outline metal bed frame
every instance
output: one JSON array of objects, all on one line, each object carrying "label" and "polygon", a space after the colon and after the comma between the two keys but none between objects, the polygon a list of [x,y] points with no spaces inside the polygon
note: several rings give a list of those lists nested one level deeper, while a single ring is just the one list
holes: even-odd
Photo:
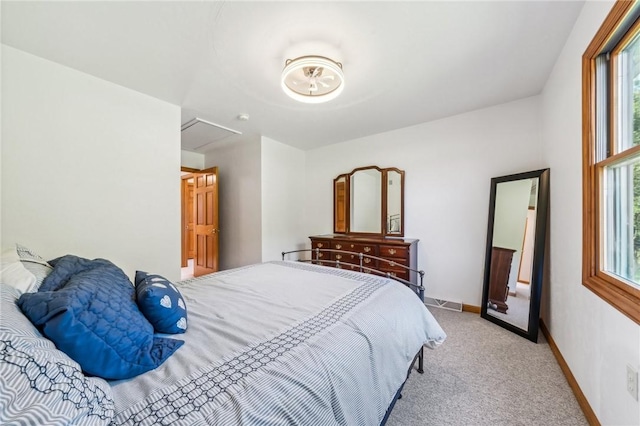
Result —
[{"label": "metal bed frame", "polygon": [[[316,255],[309,259],[296,259],[297,261],[317,264],[322,265],[332,265],[338,268],[342,268],[342,264],[351,267],[356,266],[359,272],[370,273],[386,277],[397,281],[412,289],[424,304],[424,286],[423,281],[425,272],[422,270],[413,269],[404,265],[390,261],[390,260],[363,253],[332,249],[324,249],[316,248],[314,249],[304,249],[282,252],[282,261],[286,260],[286,256],[296,253],[305,253],[310,252]],[[419,277],[418,284],[393,275],[388,272],[384,272],[364,265],[364,259],[368,259],[382,261],[389,263],[396,267],[399,267],[409,272],[409,276],[413,278]],[[342,262],[339,260],[321,259],[320,254],[324,252],[357,255],[359,259],[359,264],[354,264],[347,262]],[[417,370],[419,374],[424,374],[424,347],[422,345],[411,366],[418,360],[418,366]],[[401,398],[400,389],[396,399]]]},{"label": "metal bed frame", "polygon": [[[324,249],[316,248],[314,249],[304,249],[282,252],[282,259],[284,262],[286,256],[295,253],[305,253],[310,252],[316,254],[310,259],[296,259],[297,261],[317,264],[322,265],[334,265],[337,269],[347,264],[353,271],[353,266],[357,267],[359,272],[371,273],[395,280],[403,284],[412,289],[424,304],[424,286],[423,281],[425,273],[423,270],[418,270],[378,257],[358,252],[354,252],[332,249]],[[418,360],[418,366],[417,370],[419,374],[424,374],[424,347],[421,346],[412,363],[408,370],[405,380],[397,391],[382,420],[380,426],[385,425],[398,399],[402,398],[402,391],[414,365]],[[373,260],[384,261],[409,272],[409,277],[414,279],[419,276],[418,284],[393,275],[388,272],[384,272],[364,265],[364,258]],[[359,264],[354,264],[347,262],[340,262],[340,260],[320,259],[320,252],[347,254],[353,254],[358,256],[359,260]]]}]

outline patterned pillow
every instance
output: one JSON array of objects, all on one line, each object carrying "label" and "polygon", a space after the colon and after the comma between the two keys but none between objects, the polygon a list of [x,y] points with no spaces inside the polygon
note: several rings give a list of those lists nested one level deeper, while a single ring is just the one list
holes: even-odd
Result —
[{"label": "patterned pillow", "polygon": [[16,244],[16,250],[21,261],[29,261],[43,264],[48,265],[48,263],[40,256],[26,247],[20,244]]},{"label": "patterned pillow", "polygon": [[3,249],[0,255],[0,279],[2,283],[7,284],[19,290],[21,293],[37,291],[36,284],[36,278],[31,272],[27,270],[19,260],[18,254],[14,248],[10,248],[6,249]]},{"label": "patterned pillow", "polygon": [[0,407],[6,407],[0,411],[0,424],[67,424],[106,425],[110,423],[114,413],[114,405],[111,389],[105,380],[97,378],[91,378],[84,376],[78,364],[56,348],[52,342],[44,338],[18,308],[15,302],[20,295],[18,290],[0,283]]},{"label": "patterned pillow", "polygon": [[129,279],[119,267],[104,259],[91,260],[71,255],[67,255],[49,262],[55,267],[52,273],[46,278],[38,292],[22,294],[16,303],[29,320],[41,330],[43,334],[72,359],[79,363],[85,373],[107,379],[127,379],[158,367],[184,343],[180,340],[154,336],[153,327],[145,318],[135,303],[135,291]]},{"label": "patterned pillow", "polygon": [[50,274],[53,269],[43,258],[28,248],[19,244],[16,244],[16,250],[19,258],[24,268],[33,274],[36,279],[35,284],[32,291],[37,291],[46,277]]},{"label": "patterned pillow", "polygon": [[30,261],[20,261],[25,269],[35,276],[35,282],[34,286],[33,291],[38,291],[42,283],[46,277],[50,274],[53,269],[51,266],[45,265],[39,263],[35,263]]},{"label": "patterned pillow", "polygon": [[157,332],[173,334],[186,332],[187,327],[187,315],[186,306],[183,298],[175,285],[162,276],[151,274],[141,271],[136,271],[135,281],[136,287],[136,297],[139,308],[146,318],[154,327]]}]

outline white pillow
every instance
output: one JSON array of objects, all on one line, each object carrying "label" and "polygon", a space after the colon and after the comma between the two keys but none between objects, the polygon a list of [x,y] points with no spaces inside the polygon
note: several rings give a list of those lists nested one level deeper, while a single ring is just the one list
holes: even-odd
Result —
[{"label": "white pillow", "polygon": [[36,276],[30,272],[25,268],[20,260],[15,247],[11,248],[3,249],[0,255],[0,282],[7,284],[15,288],[22,293],[36,291]]}]

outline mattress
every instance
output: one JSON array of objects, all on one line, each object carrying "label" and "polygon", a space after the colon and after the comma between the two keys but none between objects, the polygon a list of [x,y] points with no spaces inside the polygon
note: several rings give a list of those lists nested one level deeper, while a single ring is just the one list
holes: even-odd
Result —
[{"label": "mattress", "polygon": [[446,334],[414,292],[396,281],[371,275],[298,262],[269,262],[221,272],[176,284],[186,302],[189,316],[189,329],[178,337],[186,343],[157,369],[131,379],[109,382],[115,403],[113,424],[148,425],[277,425],[282,424],[379,425],[422,345],[433,349],[444,341]]}]

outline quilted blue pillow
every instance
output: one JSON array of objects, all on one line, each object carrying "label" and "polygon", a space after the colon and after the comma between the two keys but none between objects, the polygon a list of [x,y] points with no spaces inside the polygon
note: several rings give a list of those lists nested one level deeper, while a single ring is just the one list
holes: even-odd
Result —
[{"label": "quilted blue pillow", "polygon": [[141,311],[157,332],[173,334],[186,332],[187,326],[187,314],[185,302],[182,296],[175,285],[165,278],[159,275],[151,274],[141,271],[137,271],[135,277],[137,302]]},{"label": "quilted blue pillow", "polygon": [[86,373],[108,379],[127,379],[156,368],[185,342],[179,340],[155,337],[152,326],[140,312],[135,302],[133,286],[123,271],[109,261],[102,259],[90,260],[68,255],[49,262],[55,268],[45,279],[37,293],[24,294],[18,301],[18,305],[33,324],[61,350],[78,363]]},{"label": "quilted blue pillow", "polygon": [[0,424],[7,425],[29,424],[101,426],[110,425],[115,409],[111,388],[107,382],[99,378],[85,376],[78,364],[56,348],[52,342],[41,335],[31,322],[25,317],[16,304],[21,293],[13,287],[0,282]]}]

